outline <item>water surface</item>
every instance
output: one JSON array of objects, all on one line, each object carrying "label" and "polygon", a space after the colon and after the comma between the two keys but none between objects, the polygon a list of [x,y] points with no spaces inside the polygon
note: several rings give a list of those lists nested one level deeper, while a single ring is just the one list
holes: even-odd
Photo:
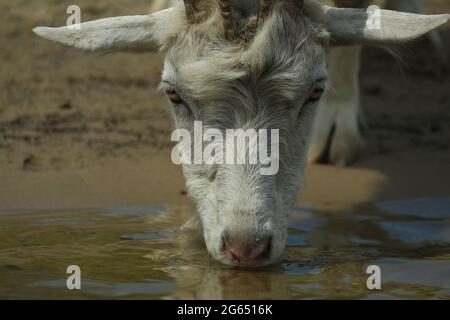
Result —
[{"label": "water surface", "polygon": [[[244,270],[223,266],[211,260],[195,232],[180,232],[179,227],[189,214],[186,209],[161,206],[121,207],[92,210],[52,212],[0,212],[0,298],[13,299],[81,299],[324,299],[450,299],[450,199],[414,199],[387,202],[364,206],[343,212],[319,211],[306,207],[299,207],[292,211],[287,249],[279,265],[260,270]],[[365,269],[372,264],[380,266],[382,273],[382,289],[374,291],[367,290]],[[69,291],[66,287],[66,268],[70,265],[79,265],[82,272],[82,290]]]}]

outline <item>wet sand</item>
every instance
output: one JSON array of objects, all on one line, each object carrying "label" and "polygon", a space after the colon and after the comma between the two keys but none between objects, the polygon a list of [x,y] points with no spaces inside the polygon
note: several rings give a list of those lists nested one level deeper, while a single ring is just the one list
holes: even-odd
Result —
[{"label": "wet sand", "polygon": [[[190,205],[184,191],[184,182],[180,168],[173,165],[169,159],[171,123],[167,114],[165,97],[156,91],[161,71],[161,58],[151,54],[87,54],[64,48],[34,36],[30,30],[37,25],[64,25],[67,1],[17,1],[0,3],[1,48],[0,90],[0,210],[52,209],[98,207],[155,203]],[[367,152],[350,168],[313,165],[307,169],[306,185],[299,196],[299,202],[321,207],[345,207],[387,199],[411,198],[450,195],[450,74],[440,71],[435,59],[425,59],[431,52],[427,39],[395,48],[404,61],[403,67],[382,49],[365,48],[362,75],[362,100],[365,118],[363,132],[367,142]],[[117,2],[101,1],[96,2],[80,1],[84,20],[122,14],[137,14],[147,11],[147,1],[124,1]],[[429,10],[442,12],[446,8],[442,1],[429,2]],[[443,38],[450,44],[450,30],[442,29]]]}]

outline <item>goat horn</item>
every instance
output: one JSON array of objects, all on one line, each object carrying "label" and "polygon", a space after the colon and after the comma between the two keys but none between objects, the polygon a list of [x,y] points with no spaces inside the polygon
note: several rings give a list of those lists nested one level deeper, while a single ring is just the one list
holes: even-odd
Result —
[{"label": "goat horn", "polygon": [[207,19],[210,13],[209,0],[184,0],[184,2],[186,13],[187,18],[189,22],[193,24],[200,23]]},{"label": "goat horn", "polygon": [[236,32],[234,23],[232,15],[232,7],[228,0],[220,0],[219,2],[220,14],[222,15],[224,22],[224,28],[225,38],[230,41],[234,40],[236,36]]}]

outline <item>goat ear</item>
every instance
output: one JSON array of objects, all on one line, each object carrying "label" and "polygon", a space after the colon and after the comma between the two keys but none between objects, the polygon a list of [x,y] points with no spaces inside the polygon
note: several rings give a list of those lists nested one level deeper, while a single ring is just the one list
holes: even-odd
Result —
[{"label": "goat ear", "polygon": [[62,44],[67,46],[90,51],[156,51],[160,49],[169,35],[174,32],[177,19],[170,19],[176,13],[171,9],[167,9],[150,15],[128,16],[110,18],[102,19],[84,23],[74,26],[68,26],[56,28],[44,27],[37,27],[32,30],[37,34],[42,37]]},{"label": "goat ear", "polygon": [[330,45],[338,46],[341,45],[366,44],[380,44],[392,42],[399,42],[411,40],[419,37],[447,22],[450,16],[449,14],[433,15],[424,15],[393,11],[380,9],[376,7],[370,7],[367,10],[361,9],[338,8],[323,6],[327,17],[327,28],[331,38]]}]

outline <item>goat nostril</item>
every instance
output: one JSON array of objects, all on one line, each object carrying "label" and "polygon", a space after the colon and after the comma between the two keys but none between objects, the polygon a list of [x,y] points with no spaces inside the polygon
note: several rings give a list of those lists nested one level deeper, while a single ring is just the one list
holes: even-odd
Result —
[{"label": "goat nostril", "polygon": [[260,256],[262,258],[268,259],[270,257],[270,253],[272,245],[272,237],[270,237],[266,240],[265,245],[265,247]]},{"label": "goat nostril", "polygon": [[222,251],[226,251],[227,245],[228,247],[229,238],[229,234],[226,230],[225,233],[224,231],[221,238],[222,244]]}]

